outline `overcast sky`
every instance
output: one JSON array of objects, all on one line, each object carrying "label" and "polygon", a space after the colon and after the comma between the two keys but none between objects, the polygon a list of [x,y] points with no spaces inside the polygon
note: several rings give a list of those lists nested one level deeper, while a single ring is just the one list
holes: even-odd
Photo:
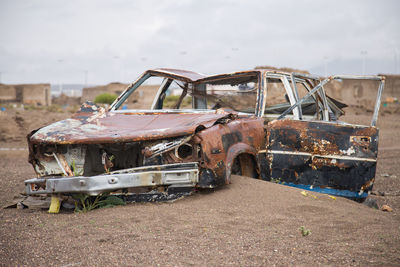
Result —
[{"label": "overcast sky", "polygon": [[306,69],[321,75],[339,73],[351,74],[400,72],[400,1],[385,1],[347,0],[317,1],[215,0],[197,0],[142,1],[124,0],[66,1],[48,0],[36,1],[0,0],[0,61],[1,83],[36,83],[40,82],[63,83],[84,83],[86,74],[89,84],[101,84],[113,81],[133,81],[140,73],[149,68],[166,67],[187,69],[208,74],[248,69],[261,65]]}]

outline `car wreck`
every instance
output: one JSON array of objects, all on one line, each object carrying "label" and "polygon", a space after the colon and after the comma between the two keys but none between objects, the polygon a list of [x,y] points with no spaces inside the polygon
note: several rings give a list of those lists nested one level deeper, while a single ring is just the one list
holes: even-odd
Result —
[{"label": "car wreck", "polygon": [[[173,69],[156,69],[146,71],[122,93],[111,106],[106,109],[90,103],[83,104],[80,110],[70,118],[33,131],[28,135],[29,159],[38,177],[25,181],[27,194],[69,195],[80,193],[94,196],[106,192],[123,195],[157,194],[170,195],[176,192],[189,192],[195,189],[210,188],[231,183],[231,175],[236,174],[276,182],[309,190],[356,199],[366,198],[374,183],[378,149],[378,130],[376,125],[385,78],[378,76],[333,76],[323,79],[313,75],[264,70],[254,70],[208,76],[193,72]],[[324,87],[328,82],[345,79],[374,80],[378,85],[376,102],[370,125],[355,125],[340,121],[345,104],[328,96]],[[131,108],[130,96],[151,78],[158,78],[158,90],[151,105],[146,109]]]}]

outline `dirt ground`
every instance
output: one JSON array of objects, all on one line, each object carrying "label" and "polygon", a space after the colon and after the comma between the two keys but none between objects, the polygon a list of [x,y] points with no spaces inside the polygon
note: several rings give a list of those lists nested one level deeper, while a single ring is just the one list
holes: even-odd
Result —
[{"label": "dirt ground", "polygon": [[[377,173],[374,190],[379,195],[372,195],[379,205],[387,204],[393,208],[394,212],[385,212],[342,198],[332,199],[326,195],[313,193],[317,198],[302,195],[301,190],[245,177],[234,176],[232,184],[209,193],[199,193],[171,203],[156,203],[136,204],[96,210],[81,214],[68,212],[52,215],[45,211],[8,209],[0,209],[0,266],[49,266],[124,265],[176,266],[199,265],[343,265],[375,265],[400,266],[400,143],[400,114],[382,113],[378,125],[381,130]],[[26,148],[23,136],[27,131],[46,123],[70,116],[65,113],[48,113],[40,111],[10,111],[0,117],[0,148]],[[24,189],[23,180],[35,176],[32,167],[27,163],[27,150],[0,150],[0,205],[2,206]],[[345,117],[348,122],[367,123],[372,114],[359,114]],[[301,235],[300,226],[312,233],[306,236]],[[17,132],[9,130],[16,126]]]}]

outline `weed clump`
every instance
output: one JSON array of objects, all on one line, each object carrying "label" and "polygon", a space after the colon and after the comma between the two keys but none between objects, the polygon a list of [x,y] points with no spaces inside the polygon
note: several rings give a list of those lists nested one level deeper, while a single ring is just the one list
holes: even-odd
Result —
[{"label": "weed clump", "polygon": [[303,226],[302,225],[299,229],[302,235],[303,236],[307,236],[311,234],[311,230],[307,229]]},{"label": "weed clump", "polygon": [[85,213],[94,209],[99,208],[104,208],[121,205],[126,205],[125,201],[120,198],[116,196],[110,195],[108,193],[104,193],[96,196],[90,196],[86,194],[75,194],[74,197],[77,201],[75,205],[75,212],[81,213],[79,212],[81,212]]}]

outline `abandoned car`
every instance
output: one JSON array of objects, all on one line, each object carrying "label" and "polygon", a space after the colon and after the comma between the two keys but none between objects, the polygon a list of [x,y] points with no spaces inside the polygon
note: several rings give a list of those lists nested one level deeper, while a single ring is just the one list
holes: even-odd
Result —
[{"label": "abandoned car", "polygon": [[[314,75],[263,70],[254,70],[208,76],[188,71],[169,69],[156,69],[147,71],[134,82],[106,109],[87,102],[70,118],[33,131],[28,135],[29,159],[38,177],[25,181],[27,194],[70,195],[76,193],[96,195],[106,192],[121,194],[136,194],[154,192],[165,192],[162,194],[205,188],[211,188],[230,183],[232,174],[247,176],[329,194],[356,199],[364,199],[373,186],[376,169],[378,146],[378,131],[376,125],[385,78],[378,76],[332,76],[322,80]],[[376,102],[370,126],[348,124],[339,120],[346,105],[326,95],[324,86],[331,81],[344,79],[373,80],[378,84]],[[144,108],[145,98],[151,98],[152,102]]]}]

